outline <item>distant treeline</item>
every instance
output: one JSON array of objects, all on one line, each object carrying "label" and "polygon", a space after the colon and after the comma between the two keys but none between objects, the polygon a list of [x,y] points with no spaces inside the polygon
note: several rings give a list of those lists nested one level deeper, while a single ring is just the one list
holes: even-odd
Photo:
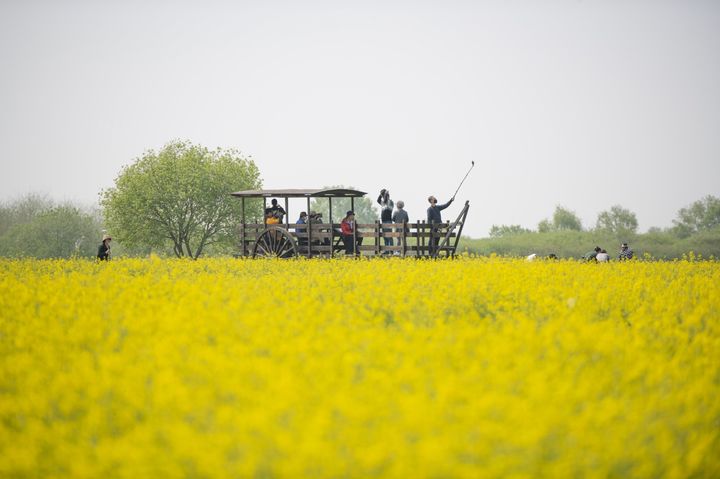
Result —
[{"label": "distant treeline", "polygon": [[29,194],[16,200],[0,204],[0,256],[12,257],[59,258],[82,257],[94,257],[101,239],[102,230],[100,215],[98,209],[80,207],[67,202],[57,203],[46,196],[37,194]]},{"label": "distant treeline", "polygon": [[646,233],[637,233],[638,222],[634,213],[617,205],[599,214],[594,227],[585,229],[575,213],[558,205],[552,217],[541,221],[535,231],[518,225],[493,225],[489,233],[489,238],[478,239],[462,238],[459,250],[482,255],[494,254],[512,256],[525,256],[534,253],[542,257],[553,253],[560,257],[579,258],[596,246],[606,249],[612,257],[616,257],[621,243],[628,242],[636,255],[642,257],[646,255],[658,259],[668,259],[679,258],[691,252],[706,258],[712,257],[720,258],[720,199],[713,196],[707,196],[679,210],[671,228],[652,228]]},{"label": "distant treeline", "polygon": [[612,258],[616,258],[621,242],[628,242],[635,255],[642,258],[646,254],[655,259],[668,259],[679,258],[690,252],[705,258],[720,258],[720,227],[711,230],[700,232],[684,238],[679,237],[670,230],[655,230],[642,234],[637,234],[621,239],[614,235],[595,231],[580,231],[526,232],[504,237],[475,239],[463,237],[459,246],[459,252],[465,251],[475,254],[488,255],[493,253],[504,256],[525,256],[534,253],[541,257],[553,253],[562,258],[579,258],[596,246],[606,249]]},{"label": "distant treeline", "polygon": [[[664,229],[652,228],[646,233],[637,233],[637,221],[635,214],[619,206],[600,213],[594,227],[585,229],[576,214],[558,205],[551,219],[542,220],[535,231],[518,225],[493,225],[489,238],[478,239],[462,238],[458,250],[483,255],[493,254],[515,256],[524,256],[534,253],[542,257],[553,253],[560,257],[580,257],[596,246],[606,249],[612,258],[616,256],[621,242],[628,242],[638,257],[647,254],[656,259],[678,258],[690,252],[706,257],[720,258],[720,199],[709,195],[679,211],[673,227]],[[105,228],[102,211],[95,207],[83,207],[66,202],[57,203],[43,195],[29,194],[18,199],[0,204],[0,256],[11,257],[59,258],[82,257],[91,258],[95,256]],[[130,247],[114,239],[113,256],[145,256],[152,252],[164,256],[175,255],[169,246],[135,245]],[[231,246],[210,245],[203,253],[208,256],[229,255],[233,252]]]},{"label": "distant treeline", "polygon": [[[43,195],[30,194],[12,201],[0,203],[0,256],[48,258],[95,257],[104,232],[112,236],[112,256],[146,256],[152,253],[164,256],[197,258],[201,256],[228,256],[237,252],[238,224],[242,214],[254,219],[262,216],[262,200],[247,201],[243,213],[241,203],[229,195],[230,191],[261,189],[262,181],[259,170],[251,158],[234,149],[211,149],[187,140],[173,140],[157,151],[148,150],[121,169],[112,187],[101,191],[98,206],[82,207],[68,202],[58,203]],[[587,229],[573,211],[557,205],[552,217],[540,221],[535,231],[520,225],[493,225],[486,239],[462,239],[459,249],[475,253],[523,256],[534,253],[543,257],[552,253],[561,257],[579,257],[596,246],[604,247],[613,257],[622,242],[628,242],[637,255],[648,254],[655,258],[675,258],[692,251],[705,257],[720,257],[720,198],[708,196],[678,211],[673,227],[665,229],[653,228],[645,234],[638,234],[638,221],[634,213],[618,205],[600,213],[594,226]],[[370,222],[377,217],[372,199],[364,198],[354,204],[360,221]],[[324,205],[314,201],[310,207],[322,213]],[[338,204],[339,212],[350,206]]]}]

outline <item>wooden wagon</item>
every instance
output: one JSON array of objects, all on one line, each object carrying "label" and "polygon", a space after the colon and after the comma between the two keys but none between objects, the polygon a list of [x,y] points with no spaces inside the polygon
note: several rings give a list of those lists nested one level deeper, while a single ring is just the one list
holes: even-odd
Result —
[{"label": "wooden wagon", "polygon": [[[239,256],[256,258],[261,257],[289,258],[301,256],[310,257],[331,257],[344,253],[345,249],[340,230],[340,224],[333,221],[333,200],[349,198],[351,211],[355,209],[355,199],[363,197],[367,192],[348,189],[269,189],[239,191],[231,194],[239,198],[242,203],[242,215],[239,227]],[[404,257],[451,257],[455,255],[458,243],[469,209],[467,200],[455,221],[432,225],[424,221],[405,223],[382,223],[378,221],[368,224],[356,224],[355,235],[364,241],[357,248],[362,255],[398,255]],[[306,212],[310,212],[311,200],[324,198],[328,200],[328,222],[309,222],[305,224],[297,224],[290,219],[289,198],[305,198],[307,202]],[[246,199],[262,199],[264,211],[269,198],[284,199],[284,222],[280,224],[268,224],[264,218],[261,223],[256,218],[250,224],[246,220]],[[391,238],[393,245],[385,245],[385,238]],[[431,239],[436,239],[437,248],[432,248]]]}]

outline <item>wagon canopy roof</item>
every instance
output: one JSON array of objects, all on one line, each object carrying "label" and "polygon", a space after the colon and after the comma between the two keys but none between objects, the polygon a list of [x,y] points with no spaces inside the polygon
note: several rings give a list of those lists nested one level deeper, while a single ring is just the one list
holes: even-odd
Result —
[{"label": "wagon canopy roof", "polygon": [[238,197],[252,198],[271,197],[289,198],[308,197],[361,197],[368,193],[350,189],[267,189],[265,190],[247,190],[230,193],[232,195]]}]

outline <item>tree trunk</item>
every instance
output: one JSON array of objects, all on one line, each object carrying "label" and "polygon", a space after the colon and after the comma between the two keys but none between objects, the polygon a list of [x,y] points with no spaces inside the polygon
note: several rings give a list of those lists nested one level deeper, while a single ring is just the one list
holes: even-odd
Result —
[{"label": "tree trunk", "polygon": [[205,240],[203,237],[203,240],[201,240],[197,249],[196,250],[195,254],[194,259],[196,259],[199,257],[203,250],[205,245]]}]

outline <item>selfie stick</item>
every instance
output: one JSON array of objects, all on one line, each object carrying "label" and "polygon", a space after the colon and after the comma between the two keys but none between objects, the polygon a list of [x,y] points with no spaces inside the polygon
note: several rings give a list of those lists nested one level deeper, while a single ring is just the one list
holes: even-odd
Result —
[{"label": "selfie stick", "polygon": [[452,197],[454,199],[460,188],[469,174],[472,169],[473,169],[475,164],[473,160],[471,163],[472,163],[471,167],[466,174],[462,180],[456,191]]}]

